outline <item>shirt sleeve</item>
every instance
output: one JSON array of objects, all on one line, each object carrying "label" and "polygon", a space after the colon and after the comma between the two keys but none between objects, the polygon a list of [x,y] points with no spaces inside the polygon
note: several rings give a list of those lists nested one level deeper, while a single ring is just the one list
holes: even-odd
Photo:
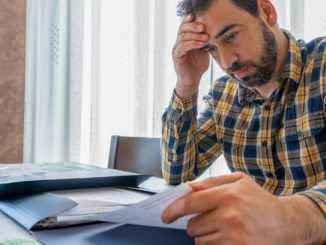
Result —
[{"label": "shirt sleeve", "polygon": [[322,212],[326,215],[326,180],[320,182],[312,188],[308,190],[302,192],[296,193],[299,194],[304,195],[308,197],[314,201],[320,208]]},{"label": "shirt sleeve", "polygon": [[181,100],[174,91],[171,101],[162,118],[162,169],[163,175],[167,183],[172,184],[177,184],[191,180],[202,174],[217,158],[221,153],[221,146],[218,144],[216,136],[216,125],[214,119],[214,112],[211,97],[206,97],[206,104],[205,109],[197,121],[197,94]]}]

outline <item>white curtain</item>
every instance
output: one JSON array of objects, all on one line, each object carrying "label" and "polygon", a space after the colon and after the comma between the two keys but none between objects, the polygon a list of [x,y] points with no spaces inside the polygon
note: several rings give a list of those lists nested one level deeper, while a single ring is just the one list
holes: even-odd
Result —
[{"label": "white curtain", "polygon": [[306,41],[309,41],[319,36],[326,36],[326,17],[325,13],[326,5],[326,1],[324,0],[272,0],[272,1],[276,7],[278,14],[279,26],[285,28],[289,30],[294,34],[297,39],[302,39]]},{"label": "white curtain", "polygon": [[[170,99],[176,81],[171,54],[180,20],[176,15],[177,0],[123,0],[119,1],[101,0],[28,0],[27,17],[27,45],[25,138],[24,158],[27,162],[65,160],[84,162],[100,166],[107,166],[111,134],[135,136],[161,136],[161,116]],[[307,39],[326,34],[324,12],[326,0],[272,0],[278,12],[280,26],[293,31],[296,37]],[[203,108],[202,97],[208,90],[211,82],[223,74],[215,64],[202,78],[199,98],[199,112]],[[208,173],[214,175],[228,172],[222,156]],[[60,33],[56,39],[56,32]]]},{"label": "white curtain", "polygon": [[27,0],[27,23],[26,46],[26,67],[25,112],[24,162],[78,161],[80,152],[81,110],[80,104],[82,83],[83,31],[83,0]]},{"label": "white curtain", "polygon": [[[89,53],[84,56],[88,77],[84,82],[88,83],[89,89],[84,98],[90,109],[89,155],[84,154],[82,161],[97,165],[105,166],[107,162],[111,135],[116,134],[120,135],[157,137],[161,136],[161,116],[170,99],[176,80],[171,55],[180,19],[176,14],[176,7],[177,1],[155,0],[128,0],[112,2],[105,0],[86,0],[85,15],[85,22],[88,29],[84,32],[89,34],[88,47]],[[209,71],[205,76],[201,91],[207,92],[210,83],[209,78]]]}]

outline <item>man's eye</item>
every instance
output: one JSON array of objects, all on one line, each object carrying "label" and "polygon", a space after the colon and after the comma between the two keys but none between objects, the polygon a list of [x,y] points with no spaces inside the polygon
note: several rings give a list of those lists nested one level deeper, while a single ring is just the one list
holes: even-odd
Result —
[{"label": "man's eye", "polygon": [[216,47],[214,46],[204,46],[202,49],[208,52],[215,52],[216,51]]},{"label": "man's eye", "polygon": [[230,41],[234,39],[238,36],[238,33],[233,33],[227,36],[227,40]]}]

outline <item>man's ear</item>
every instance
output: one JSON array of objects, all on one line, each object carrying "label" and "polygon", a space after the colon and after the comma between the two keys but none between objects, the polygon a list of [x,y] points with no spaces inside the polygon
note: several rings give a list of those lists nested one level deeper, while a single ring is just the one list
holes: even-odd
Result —
[{"label": "man's ear", "polygon": [[276,25],[277,23],[277,13],[275,8],[271,2],[270,0],[257,0],[257,5],[260,16],[272,27]]}]

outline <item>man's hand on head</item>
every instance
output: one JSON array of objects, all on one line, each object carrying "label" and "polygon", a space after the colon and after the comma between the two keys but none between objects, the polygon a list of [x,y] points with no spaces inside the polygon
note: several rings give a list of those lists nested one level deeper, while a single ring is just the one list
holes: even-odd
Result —
[{"label": "man's hand on head", "polygon": [[[237,244],[263,245],[318,244],[320,243],[308,243],[303,236],[303,232],[311,232],[306,230],[305,220],[306,216],[302,217],[299,213],[307,208],[306,203],[300,203],[301,210],[293,209],[298,207],[297,196],[293,196],[285,198],[274,196],[262,188],[250,177],[242,173],[235,173],[233,174],[210,178],[200,182],[192,182],[188,184],[195,191],[185,196],[180,198],[168,206],[162,215],[163,222],[170,223],[185,215],[192,214],[199,214],[189,220],[187,228],[188,234],[195,238],[196,244],[217,244],[221,245],[228,244],[236,245]],[[304,198],[306,202],[306,197],[300,195],[299,199]],[[315,205],[309,199],[309,205]],[[322,214],[319,218],[323,218]]]},{"label": "man's hand on head", "polygon": [[208,34],[204,32],[205,27],[202,23],[194,22],[194,14],[186,15],[180,25],[176,41],[173,48],[173,53],[172,53],[174,65],[177,77],[176,91],[179,96],[183,98],[190,96],[196,93],[198,89],[199,84],[202,74],[208,69],[209,65],[209,53],[202,49],[210,38]]}]

